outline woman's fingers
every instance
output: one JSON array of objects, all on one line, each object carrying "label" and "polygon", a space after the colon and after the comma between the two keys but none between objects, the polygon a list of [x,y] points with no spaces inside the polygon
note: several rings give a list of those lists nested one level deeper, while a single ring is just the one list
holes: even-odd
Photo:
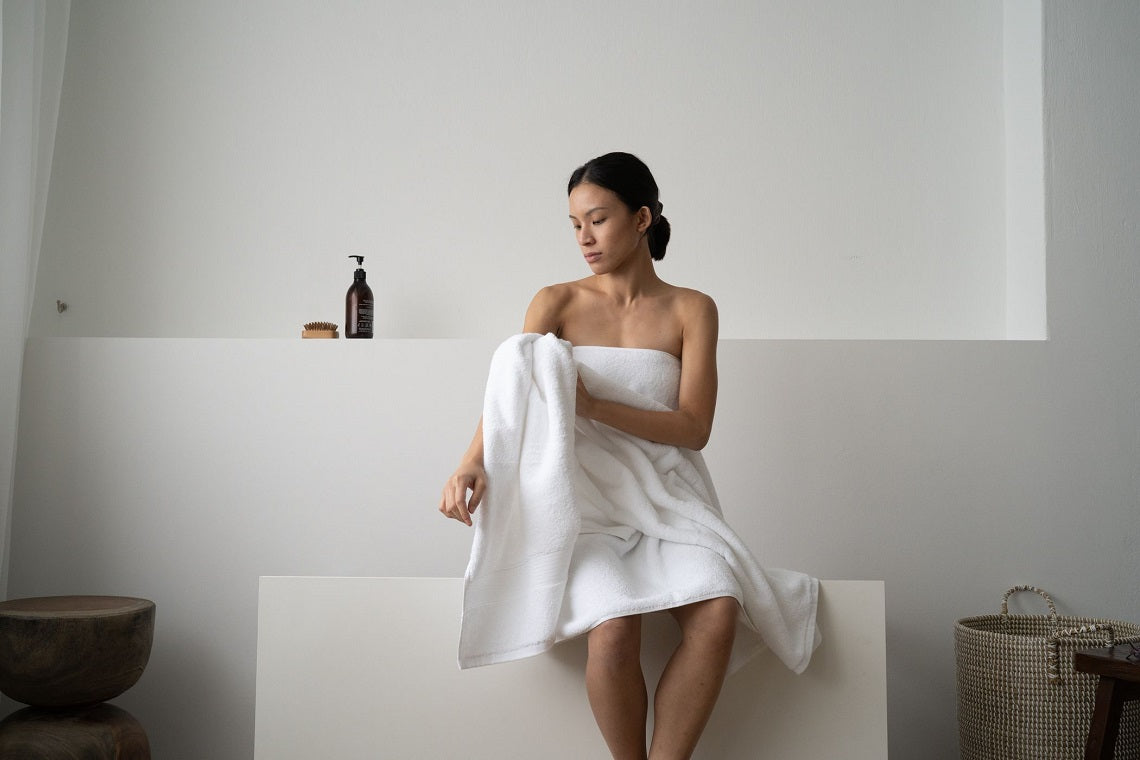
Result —
[{"label": "woman's fingers", "polygon": [[486,488],[486,474],[481,466],[463,465],[447,481],[443,490],[439,509],[442,514],[471,526],[472,522],[471,515],[482,501]]},{"label": "woman's fingers", "polygon": [[455,476],[449,486],[449,501],[447,515],[470,526],[472,524],[467,502],[468,479]]},{"label": "woman's fingers", "polygon": [[486,483],[484,478],[475,478],[472,488],[472,495],[467,506],[469,513],[473,513],[481,502],[486,489]]}]

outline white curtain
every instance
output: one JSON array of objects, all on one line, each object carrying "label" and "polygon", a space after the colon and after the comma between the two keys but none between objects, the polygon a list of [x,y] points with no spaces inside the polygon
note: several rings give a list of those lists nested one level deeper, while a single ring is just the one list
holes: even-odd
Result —
[{"label": "white curtain", "polygon": [[45,208],[65,56],[70,0],[0,0],[0,199],[0,597],[7,597],[9,534],[13,501],[21,373]]}]

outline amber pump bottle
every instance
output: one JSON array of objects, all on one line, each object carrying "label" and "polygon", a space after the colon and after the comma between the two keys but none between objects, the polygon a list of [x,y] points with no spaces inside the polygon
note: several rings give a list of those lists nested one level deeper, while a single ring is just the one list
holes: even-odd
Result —
[{"label": "amber pump bottle", "polygon": [[358,267],[355,271],[354,280],[346,295],[345,338],[362,338],[371,339],[373,335],[374,302],[372,290],[367,283],[365,270],[362,268],[364,257],[350,255],[349,258],[356,258]]}]

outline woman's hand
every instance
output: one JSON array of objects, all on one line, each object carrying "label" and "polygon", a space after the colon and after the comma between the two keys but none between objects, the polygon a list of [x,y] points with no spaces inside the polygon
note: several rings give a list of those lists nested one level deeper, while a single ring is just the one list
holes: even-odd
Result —
[{"label": "woman's hand", "polygon": [[[487,478],[485,470],[481,464],[464,462],[449,478],[443,489],[439,510],[444,516],[458,520],[469,526],[472,525],[471,515],[481,502],[486,489]],[[469,499],[467,491],[472,492]]]},{"label": "woman's hand", "polygon": [[577,378],[576,397],[576,404],[575,411],[576,415],[584,417],[588,419],[592,419],[592,412],[595,400],[589,393],[582,379],[580,373]]}]

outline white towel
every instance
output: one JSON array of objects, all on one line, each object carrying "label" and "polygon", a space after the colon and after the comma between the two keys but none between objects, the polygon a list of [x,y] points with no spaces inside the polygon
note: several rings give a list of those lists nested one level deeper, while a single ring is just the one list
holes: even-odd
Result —
[{"label": "white towel", "polygon": [[669,409],[680,366],[669,354],[638,349],[611,349],[636,353],[606,365],[615,371],[598,372],[587,363],[577,364],[570,344],[551,335],[521,334],[504,341],[492,358],[485,399],[483,423],[488,490],[475,518],[475,535],[466,580],[458,664],[464,668],[517,659],[547,650],[557,642],[583,633],[606,618],[665,609],[716,596],[734,595],[742,606],[733,670],[764,642],[793,672],[803,672],[819,639],[815,621],[819,581],[800,572],[763,568],[722,518],[717,497],[700,452],[651,442],[574,415],[578,371],[593,395],[646,409]]}]

